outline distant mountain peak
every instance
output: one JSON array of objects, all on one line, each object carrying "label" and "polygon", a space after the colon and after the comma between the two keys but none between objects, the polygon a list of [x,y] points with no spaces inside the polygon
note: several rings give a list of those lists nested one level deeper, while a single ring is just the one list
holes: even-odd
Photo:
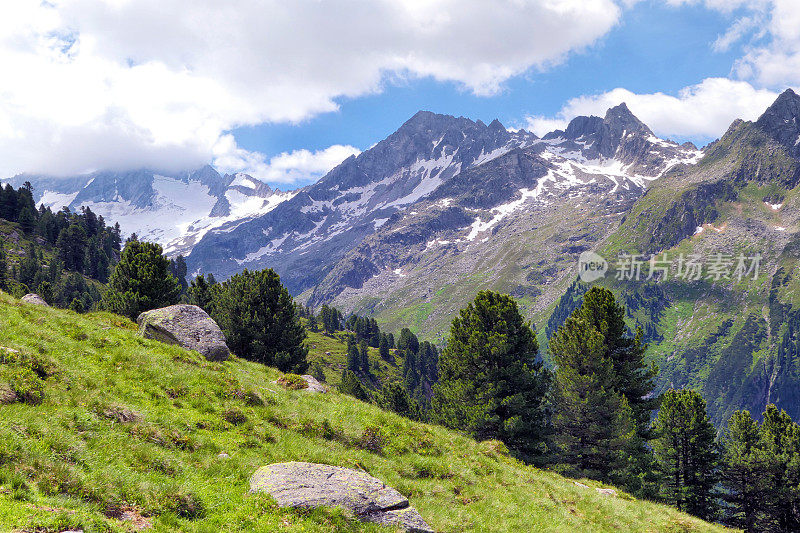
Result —
[{"label": "distant mountain peak", "polygon": [[800,97],[790,88],[779,95],[775,101],[767,109],[756,122],[756,126],[783,146],[794,156],[800,158]]},{"label": "distant mountain peak", "polygon": [[629,131],[639,131],[647,133],[652,133],[649,127],[636,117],[630,110],[624,102],[607,110],[603,122],[611,126],[618,125]]},{"label": "distant mountain peak", "polygon": [[501,130],[505,131],[506,129],[500,121],[496,118],[488,125],[489,129],[496,130]]}]

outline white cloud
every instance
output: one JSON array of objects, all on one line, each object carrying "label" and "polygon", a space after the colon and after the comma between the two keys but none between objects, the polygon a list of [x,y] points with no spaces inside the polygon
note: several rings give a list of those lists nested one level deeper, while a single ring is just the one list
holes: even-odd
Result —
[{"label": "white cloud", "polygon": [[[453,82],[478,95],[494,95],[508,79],[531,68],[544,69],[565,59],[569,53],[592,45],[618,22],[622,9],[615,0],[378,0],[367,1],[249,0],[16,0],[0,4],[0,176],[20,171],[74,173],[102,167],[149,166],[172,170],[206,162],[218,154],[225,132],[239,126],[275,122],[294,122],[337,109],[336,99],[379,92],[388,78],[428,77]],[[263,155],[253,154],[242,159],[272,166]]]},{"label": "white cloud", "polygon": [[305,149],[282,153],[268,159],[262,153],[247,151],[237,146],[232,135],[228,134],[222,136],[215,147],[215,166],[222,172],[244,172],[265,182],[294,184],[310,182],[322,176],[349,157],[361,153],[358,149],[352,146],[344,145],[334,145],[322,150],[312,152]]},{"label": "white cloud", "polygon": [[800,84],[800,3],[796,0],[666,0],[671,5],[702,4],[709,8],[728,14],[740,10],[748,13],[748,16],[739,17],[732,23],[727,32],[719,37],[711,46],[716,50],[727,50],[734,42],[745,41],[743,55],[734,65],[733,74],[742,79],[750,81],[756,85],[780,90],[787,86]]},{"label": "white cloud", "polygon": [[662,93],[637,94],[621,87],[599,95],[583,96],[569,100],[555,117],[526,117],[526,128],[540,135],[557,128],[562,129],[574,116],[587,115],[603,116],[608,108],[625,102],[631,111],[657,134],[663,137],[685,137],[705,139],[719,137],[736,118],[754,120],[777,98],[777,93],[764,89],[755,89],[750,83],[723,78],[708,78],[699,84],[684,88],[675,96]]},{"label": "white cloud", "polygon": [[719,36],[712,45],[712,49],[716,52],[724,52],[730,49],[733,44],[743,39],[749,33],[759,26],[762,23],[759,17],[752,16],[738,18],[728,29],[725,33]]}]

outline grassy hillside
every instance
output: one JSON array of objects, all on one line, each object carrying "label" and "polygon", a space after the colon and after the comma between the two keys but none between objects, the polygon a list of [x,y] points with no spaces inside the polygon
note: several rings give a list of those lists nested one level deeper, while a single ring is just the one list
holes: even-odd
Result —
[{"label": "grassy hillside", "polygon": [[[133,323],[105,312],[82,315],[24,304],[0,293],[0,524],[0,531],[133,531],[136,525],[151,525],[153,531],[380,531],[378,527],[349,521],[339,510],[306,512],[278,509],[266,495],[248,495],[248,479],[260,465],[291,460],[319,462],[366,470],[401,491],[437,531],[720,531],[724,530],[660,505],[596,493],[597,483],[583,480],[588,488],[556,475],[525,466],[503,454],[501,447],[491,443],[479,443],[441,428],[411,422],[340,394],[314,395],[301,391],[288,391],[273,382],[281,375],[275,370],[237,359],[222,363],[207,363],[198,354],[137,337]],[[379,432],[382,438],[364,438]]]}]

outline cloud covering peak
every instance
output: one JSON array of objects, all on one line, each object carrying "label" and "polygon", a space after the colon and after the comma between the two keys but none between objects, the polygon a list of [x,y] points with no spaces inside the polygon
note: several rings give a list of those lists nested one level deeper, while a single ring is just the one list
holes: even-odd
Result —
[{"label": "cloud covering peak", "polygon": [[[590,46],[618,23],[622,8],[613,0],[504,0],[490,3],[479,0],[376,0],[369,2],[342,1],[212,0],[16,0],[0,6],[0,176],[24,171],[54,174],[73,174],[103,168],[147,167],[171,170],[195,167],[215,159],[226,170],[244,170],[265,179],[300,180],[304,173],[280,166],[291,159],[287,153],[275,158],[244,152],[227,133],[239,126],[298,121],[337,109],[337,99],[379,92],[388,79],[428,77],[457,84],[478,96],[501,92],[505,80],[532,69],[545,69],[564,60],[570,52]],[[337,157],[356,153],[353,147],[337,147],[293,156],[305,168],[317,169]],[[231,168],[235,161],[253,167]]]}]

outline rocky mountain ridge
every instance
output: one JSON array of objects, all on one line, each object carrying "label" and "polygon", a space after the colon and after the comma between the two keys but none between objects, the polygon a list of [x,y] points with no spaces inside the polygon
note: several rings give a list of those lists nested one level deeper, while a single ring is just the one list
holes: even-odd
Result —
[{"label": "rocky mountain ridge", "polygon": [[[315,184],[298,191],[294,197],[262,217],[213,229],[195,246],[189,258],[190,271],[213,272],[221,278],[244,268],[275,267],[290,290],[296,294],[320,285],[334,289],[316,290],[309,302],[316,304],[336,298],[335,291],[360,287],[366,279],[393,264],[392,271],[403,266],[390,261],[365,261],[355,250],[397,229],[408,218],[433,209],[430,224],[446,231],[459,230],[461,242],[486,241],[486,235],[510,213],[565,196],[564,191],[599,188],[627,198],[640,195],[650,180],[657,178],[667,167],[696,160],[700,152],[696,148],[658,139],[623,105],[609,111],[605,118],[576,118],[565,133],[555,132],[541,139],[523,130],[510,132],[496,120],[489,124],[422,111],[416,114],[393,134],[370,149],[343,162]],[[436,236],[423,228],[426,243]]]}]

